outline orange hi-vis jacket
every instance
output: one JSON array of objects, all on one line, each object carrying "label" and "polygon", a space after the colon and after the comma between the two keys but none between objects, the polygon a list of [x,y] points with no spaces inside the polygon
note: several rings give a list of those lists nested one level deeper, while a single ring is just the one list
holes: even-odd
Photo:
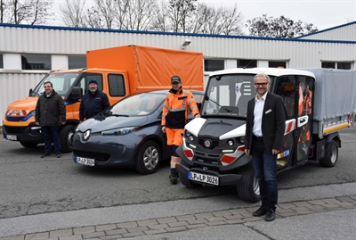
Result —
[{"label": "orange hi-vis jacket", "polygon": [[176,94],[172,92],[172,89],[167,93],[164,104],[163,108],[162,119],[162,125],[168,128],[179,129],[183,129],[187,121],[188,113],[188,108],[191,109],[193,116],[200,113],[194,96],[190,91],[184,90],[182,88],[178,90]]}]

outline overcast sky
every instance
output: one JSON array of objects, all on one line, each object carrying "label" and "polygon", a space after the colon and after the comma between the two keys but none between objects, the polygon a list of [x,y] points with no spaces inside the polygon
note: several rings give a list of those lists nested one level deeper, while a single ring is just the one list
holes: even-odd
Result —
[{"label": "overcast sky", "polygon": [[314,24],[319,30],[325,29],[344,24],[349,22],[356,21],[356,0],[198,0],[217,6],[227,5],[228,4],[233,6],[236,3],[240,11],[244,16],[243,22],[253,18],[262,16],[262,14],[267,14],[267,16],[276,18],[283,15],[293,20],[301,20],[305,22]]}]

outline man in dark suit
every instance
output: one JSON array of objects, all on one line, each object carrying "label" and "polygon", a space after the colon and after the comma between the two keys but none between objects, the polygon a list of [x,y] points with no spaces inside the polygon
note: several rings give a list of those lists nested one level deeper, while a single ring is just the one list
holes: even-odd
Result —
[{"label": "man in dark suit", "polygon": [[256,172],[256,176],[259,183],[262,205],[257,211],[253,212],[253,216],[265,216],[265,221],[273,221],[275,218],[275,211],[278,198],[278,190],[276,176],[276,165],[277,155],[282,149],[282,144],[285,128],[285,122],[286,118],[285,111],[285,107],[282,98],[267,91],[270,85],[270,79],[268,75],[264,74],[257,74],[254,78],[254,85],[257,92],[256,97],[248,102],[246,128],[245,153],[252,156],[254,168]]}]

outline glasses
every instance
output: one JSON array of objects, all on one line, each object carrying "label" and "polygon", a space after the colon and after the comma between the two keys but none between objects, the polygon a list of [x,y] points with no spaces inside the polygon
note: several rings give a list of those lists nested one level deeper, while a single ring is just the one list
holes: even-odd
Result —
[{"label": "glasses", "polygon": [[269,82],[265,82],[263,83],[254,83],[254,85],[259,87],[262,86],[267,86],[265,85],[269,84]]}]

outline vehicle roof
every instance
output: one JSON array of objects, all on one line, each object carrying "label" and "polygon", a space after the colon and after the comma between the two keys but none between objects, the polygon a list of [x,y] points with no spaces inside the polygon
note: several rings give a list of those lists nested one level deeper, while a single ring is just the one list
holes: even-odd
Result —
[{"label": "vehicle roof", "polygon": [[315,78],[315,75],[311,72],[303,70],[290,69],[272,68],[245,68],[247,69],[241,68],[236,68],[232,69],[228,69],[219,71],[212,72],[209,76],[209,77],[218,75],[233,74],[257,74],[262,73],[266,74],[270,76],[294,75],[300,75],[309,76]]}]

